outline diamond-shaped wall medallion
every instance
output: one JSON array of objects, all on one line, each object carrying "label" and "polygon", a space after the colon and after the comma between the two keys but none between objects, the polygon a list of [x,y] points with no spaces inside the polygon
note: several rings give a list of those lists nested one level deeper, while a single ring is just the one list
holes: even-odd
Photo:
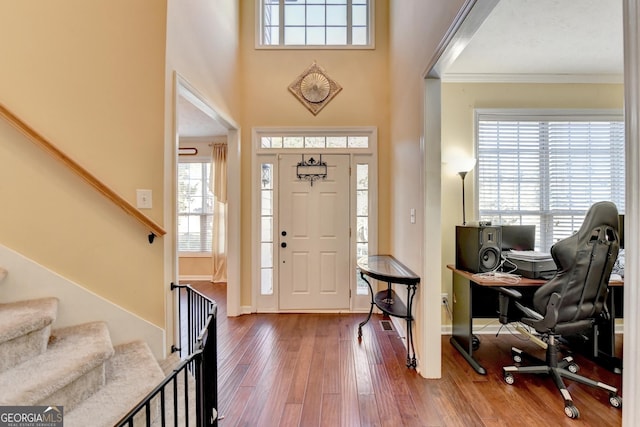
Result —
[{"label": "diamond-shaped wall medallion", "polygon": [[295,79],[289,87],[289,89],[307,109],[316,115],[342,90],[342,87],[328,76],[323,68],[319,66],[315,62]]}]

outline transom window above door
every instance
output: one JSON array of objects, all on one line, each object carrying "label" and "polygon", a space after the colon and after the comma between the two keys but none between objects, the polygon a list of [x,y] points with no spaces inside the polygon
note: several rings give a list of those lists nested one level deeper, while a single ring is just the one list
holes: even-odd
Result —
[{"label": "transom window above door", "polygon": [[369,148],[369,136],[348,136],[342,135],[340,136],[264,136],[260,138],[261,148],[286,149],[315,148]]},{"label": "transom window above door", "polygon": [[373,0],[256,0],[258,9],[257,35],[256,46],[265,48],[272,47],[315,48],[373,48]]}]

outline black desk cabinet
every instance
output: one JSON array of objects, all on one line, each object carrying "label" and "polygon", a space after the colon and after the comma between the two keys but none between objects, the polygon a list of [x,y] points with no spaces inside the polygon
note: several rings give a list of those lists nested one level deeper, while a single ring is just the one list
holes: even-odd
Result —
[{"label": "black desk cabinet", "polygon": [[[362,327],[370,320],[374,306],[378,307],[381,311],[387,315],[405,319],[407,324],[407,368],[416,368],[417,364],[415,354],[415,348],[413,343],[412,326],[413,319],[412,312],[412,304],[415,293],[420,280],[418,276],[392,256],[388,255],[374,255],[358,259],[357,263],[362,279],[367,283],[371,296],[371,307],[367,318],[358,325],[358,339],[362,339]],[[392,284],[406,285],[407,293],[407,304],[405,305],[392,288]],[[374,293],[371,285],[365,276],[388,283],[387,288]]]}]

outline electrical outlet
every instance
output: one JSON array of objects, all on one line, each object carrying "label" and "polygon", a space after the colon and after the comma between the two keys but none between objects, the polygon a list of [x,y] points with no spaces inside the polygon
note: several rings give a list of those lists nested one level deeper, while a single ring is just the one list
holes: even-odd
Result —
[{"label": "electrical outlet", "polygon": [[441,296],[441,304],[444,305],[448,305],[448,293],[442,293]]}]

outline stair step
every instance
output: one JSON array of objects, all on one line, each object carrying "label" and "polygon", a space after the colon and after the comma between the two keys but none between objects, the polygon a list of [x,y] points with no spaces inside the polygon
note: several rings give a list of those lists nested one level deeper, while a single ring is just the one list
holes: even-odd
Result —
[{"label": "stair step", "polygon": [[115,354],[106,364],[106,384],[100,390],[80,404],[73,410],[69,412],[65,411],[64,421],[65,427],[84,427],[89,425],[93,427],[112,426],[128,412],[163,380],[165,376],[147,344],[142,341],[137,341],[115,347]]},{"label": "stair step", "polygon": [[114,353],[106,322],[93,322],[52,331],[47,351],[0,374],[0,405],[60,405],[65,407],[65,412],[70,410],[80,402],[88,397],[104,384],[105,376],[105,363]]},{"label": "stair step", "polygon": [[52,324],[57,315],[58,298],[43,298],[39,299],[0,304],[0,373],[41,354],[46,350]]}]

